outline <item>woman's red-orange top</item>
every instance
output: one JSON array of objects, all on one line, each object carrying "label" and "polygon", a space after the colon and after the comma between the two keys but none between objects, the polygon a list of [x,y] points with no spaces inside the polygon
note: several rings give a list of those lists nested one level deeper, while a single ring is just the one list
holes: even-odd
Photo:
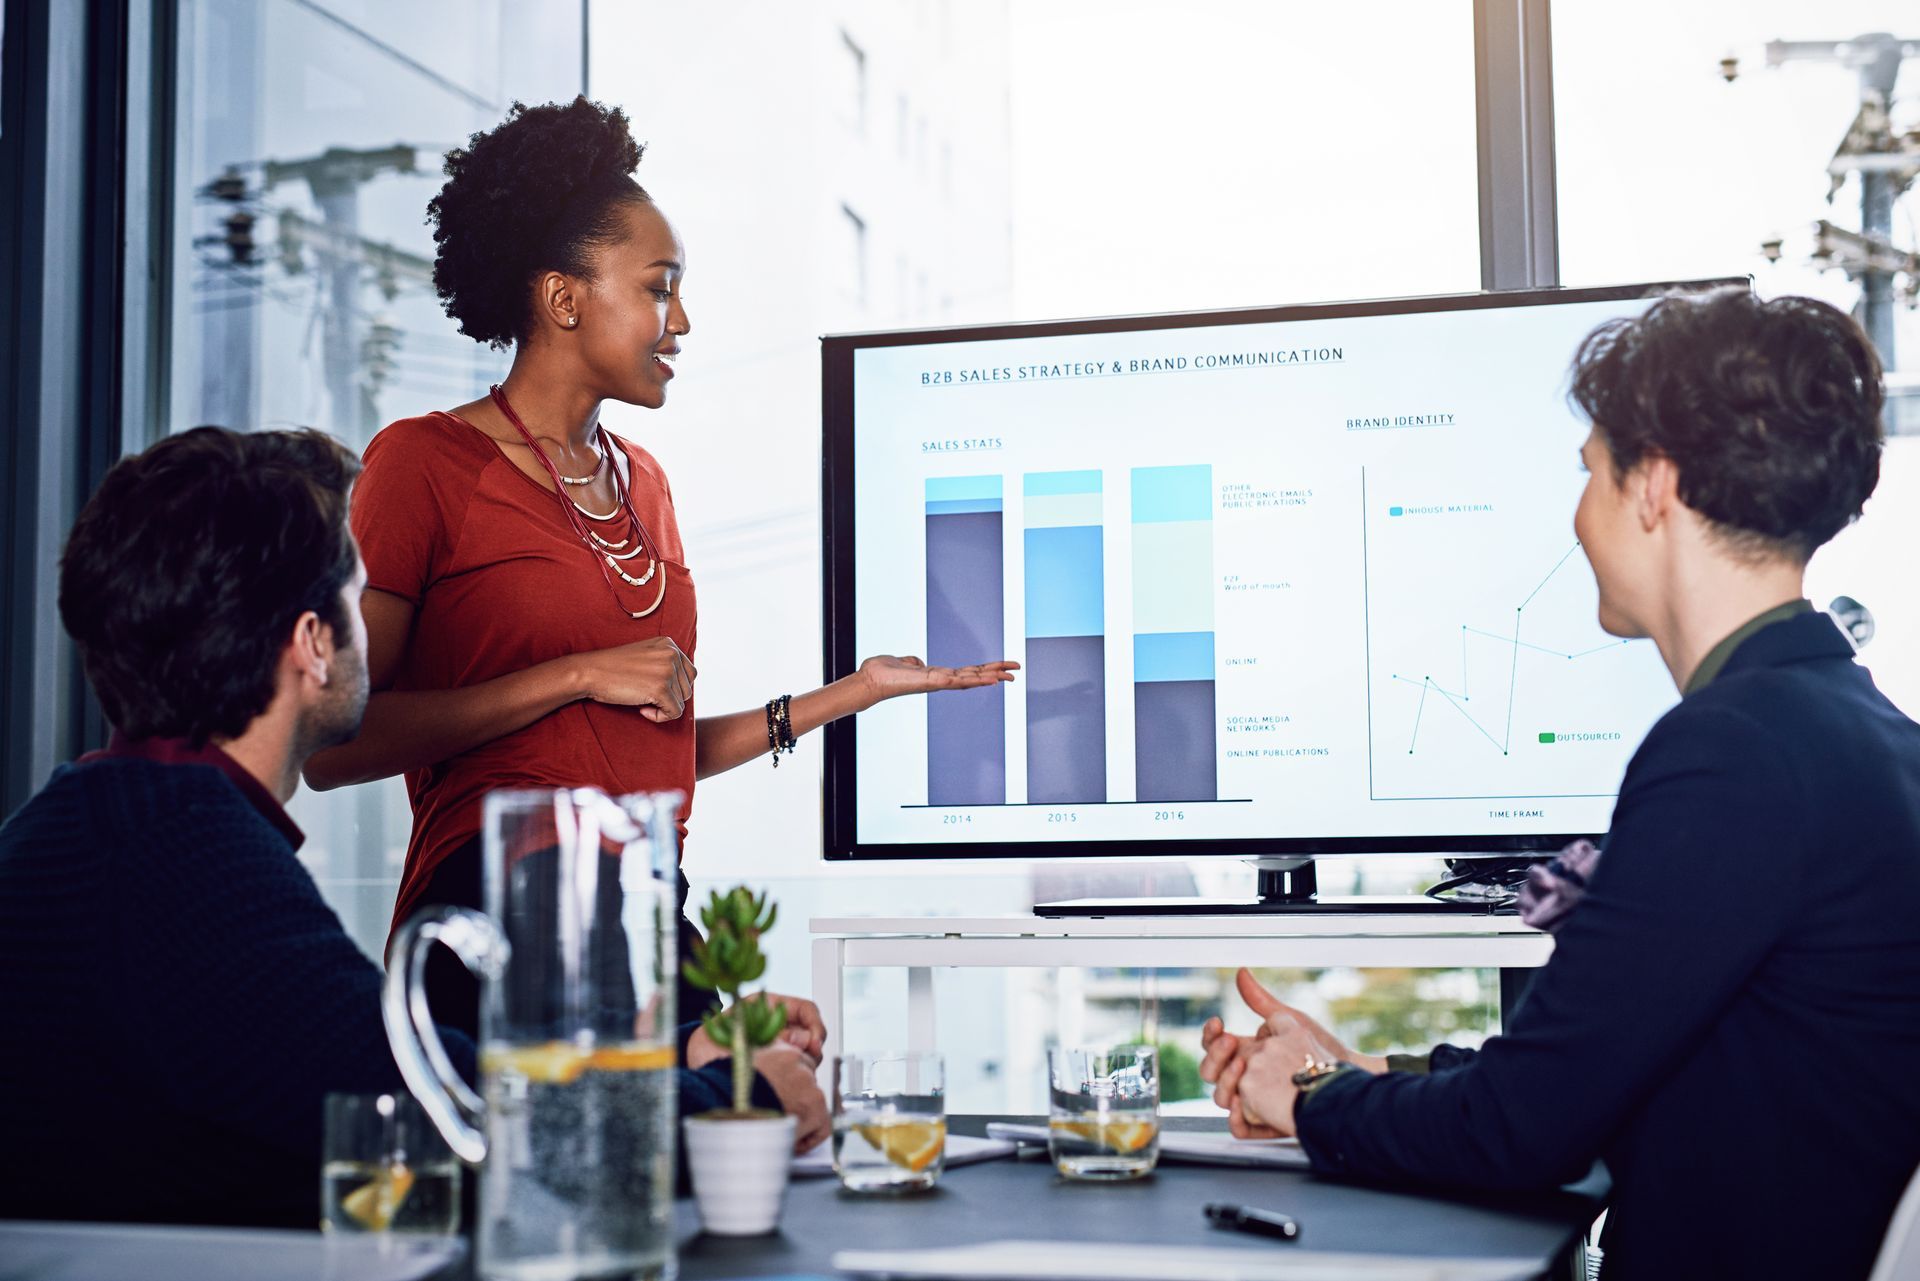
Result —
[{"label": "woman's red-orange top", "polygon": [[[633,588],[616,578],[618,600],[567,518],[561,499],[525,474],[481,430],[448,413],[396,421],[371,440],[352,500],[351,523],[367,568],[369,587],[404,598],[415,606],[414,622],[393,690],[439,690],[472,686],[550,660],[667,634],[691,659],[697,632],[696,600],[666,478],[652,455],[615,435],[610,438],[625,452],[632,503],[662,557],[667,583],[660,609],[640,620],[627,615],[649,604],[658,587]],[[680,815],[683,838],[695,780],[694,709],[691,700],[678,720],[654,724],[633,708],[582,701],[570,703],[513,733],[405,777],[415,818],[394,920],[405,920],[442,858],[480,831],[482,797],[494,789],[593,786],[614,795],[677,789],[689,798]]]}]

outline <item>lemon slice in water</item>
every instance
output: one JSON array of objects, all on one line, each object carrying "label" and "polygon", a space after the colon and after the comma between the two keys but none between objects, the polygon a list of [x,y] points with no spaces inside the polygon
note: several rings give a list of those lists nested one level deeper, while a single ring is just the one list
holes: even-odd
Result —
[{"label": "lemon slice in water", "polygon": [[1053,1120],[1051,1124],[1053,1129],[1070,1133],[1091,1143],[1117,1153],[1130,1153],[1140,1150],[1153,1140],[1157,1132],[1157,1124],[1151,1121]]},{"label": "lemon slice in water", "polygon": [[590,1048],[563,1041],[554,1041],[542,1044],[526,1046],[490,1047],[483,1055],[483,1072],[512,1071],[540,1084],[571,1084],[587,1071],[628,1071],[659,1070],[673,1067],[678,1059],[673,1046],[620,1045]]},{"label": "lemon slice in water", "polygon": [[925,1170],[942,1154],[946,1132],[945,1120],[900,1120],[896,1121],[858,1124],[855,1129],[870,1145],[882,1152],[889,1161],[917,1173]]},{"label": "lemon slice in water", "polygon": [[383,1168],[366,1184],[345,1196],[340,1203],[342,1212],[369,1231],[384,1231],[389,1228],[411,1189],[415,1175],[406,1165],[396,1163]]}]

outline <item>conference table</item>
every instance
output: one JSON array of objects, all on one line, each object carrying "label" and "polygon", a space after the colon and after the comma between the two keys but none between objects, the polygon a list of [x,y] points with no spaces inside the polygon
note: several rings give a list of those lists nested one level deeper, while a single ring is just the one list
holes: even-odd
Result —
[{"label": "conference table", "polygon": [[[893,1198],[844,1193],[834,1179],[796,1180],[790,1188],[780,1231],[769,1237],[729,1239],[702,1234],[692,1202],[677,1205],[681,1277],[686,1281],[739,1277],[836,1275],[830,1260],[840,1250],[918,1249],[1001,1240],[1082,1242],[1099,1249],[1137,1244],[1466,1257],[1537,1259],[1540,1278],[1574,1278],[1586,1228],[1598,1214],[1604,1189],[1596,1180],[1562,1191],[1491,1196],[1444,1196],[1383,1189],[1292,1170],[1223,1168],[1165,1163],[1148,1179],[1124,1183],[1082,1183],[1060,1179],[1045,1158],[991,1161],[949,1169],[931,1192]],[[1209,1201],[1242,1204],[1286,1213],[1302,1225],[1298,1247],[1211,1227],[1201,1213]],[[950,1117],[950,1132],[980,1136],[994,1119],[1044,1123],[1042,1118]],[[1165,1117],[1166,1129],[1218,1128],[1219,1122]]]},{"label": "conference table", "polygon": [[[1315,1252],[1524,1261],[1511,1274],[1570,1281],[1581,1276],[1579,1245],[1605,1194],[1597,1179],[1574,1189],[1493,1196],[1437,1196],[1365,1186],[1293,1170],[1206,1167],[1165,1163],[1147,1179],[1123,1183],[1079,1183],[1060,1179],[1042,1159],[1001,1159],[948,1169],[936,1189],[902,1197],[848,1195],[833,1178],[798,1179],[791,1185],[779,1232],[754,1238],[720,1238],[701,1233],[695,1203],[684,1197],[674,1206],[683,1281],[757,1277],[832,1277],[834,1254],[847,1249],[890,1251],[973,1245],[997,1241],[1075,1243],[1120,1259],[1144,1246],[1218,1250]],[[55,1281],[472,1281],[472,1255],[461,1240],[401,1239],[389,1250],[376,1238],[289,1231],[98,1224],[0,1224],[0,1277]],[[1201,1216],[1208,1202],[1226,1202],[1288,1213],[1302,1226],[1297,1246],[1213,1228]],[[953,1116],[950,1132],[980,1136],[994,1119],[1034,1122],[1039,1118]],[[1218,1121],[1163,1117],[1166,1130],[1219,1129]]]}]

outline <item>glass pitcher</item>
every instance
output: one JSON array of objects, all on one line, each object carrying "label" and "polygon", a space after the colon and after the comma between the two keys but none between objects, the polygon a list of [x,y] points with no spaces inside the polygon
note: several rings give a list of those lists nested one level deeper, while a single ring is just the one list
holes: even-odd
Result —
[{"label": "glass pitcher", "polygon": [[[388,1034],[404,1079],[456,1154],[480,1168],[476,1243],[481,1275],[512,1280],[673,1275],[672,1203],[675,1148],[675,896],[677,793],[611,798],[594,789],[492,792],[484,801],[484,914],[446,906],[415,915],[396,936],[384,992]],[[451,948],[481,981],[479,1096],[459,1078],[435,1032],[423,982],[428,953],[435,942]]]}]

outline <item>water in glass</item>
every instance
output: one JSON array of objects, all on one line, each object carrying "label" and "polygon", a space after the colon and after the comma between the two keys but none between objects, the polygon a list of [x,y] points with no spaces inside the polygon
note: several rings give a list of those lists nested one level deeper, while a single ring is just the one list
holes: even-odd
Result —
[{"label": "water in glass", "polygon": [[834,1123],[831,1143],[834,1167],[846,1189],[863,1192],[906,1192],[930,1189],[943,1171],[946,1139],[943,1062],[937,1053],[843,1055],[835,1061]]},{"label": "water in glass", "polygon": [[1058,1172],[1069,1179],[1117,1180],[1143,1177],[1156,1167],[1159,1148],[1157,1115],[1158,1085],[1156,1055],[1153,1047],[1139,1046],[1106,1051],[1055,1048],[1050,1054],[1051,1073],[1049,1150]]}]

